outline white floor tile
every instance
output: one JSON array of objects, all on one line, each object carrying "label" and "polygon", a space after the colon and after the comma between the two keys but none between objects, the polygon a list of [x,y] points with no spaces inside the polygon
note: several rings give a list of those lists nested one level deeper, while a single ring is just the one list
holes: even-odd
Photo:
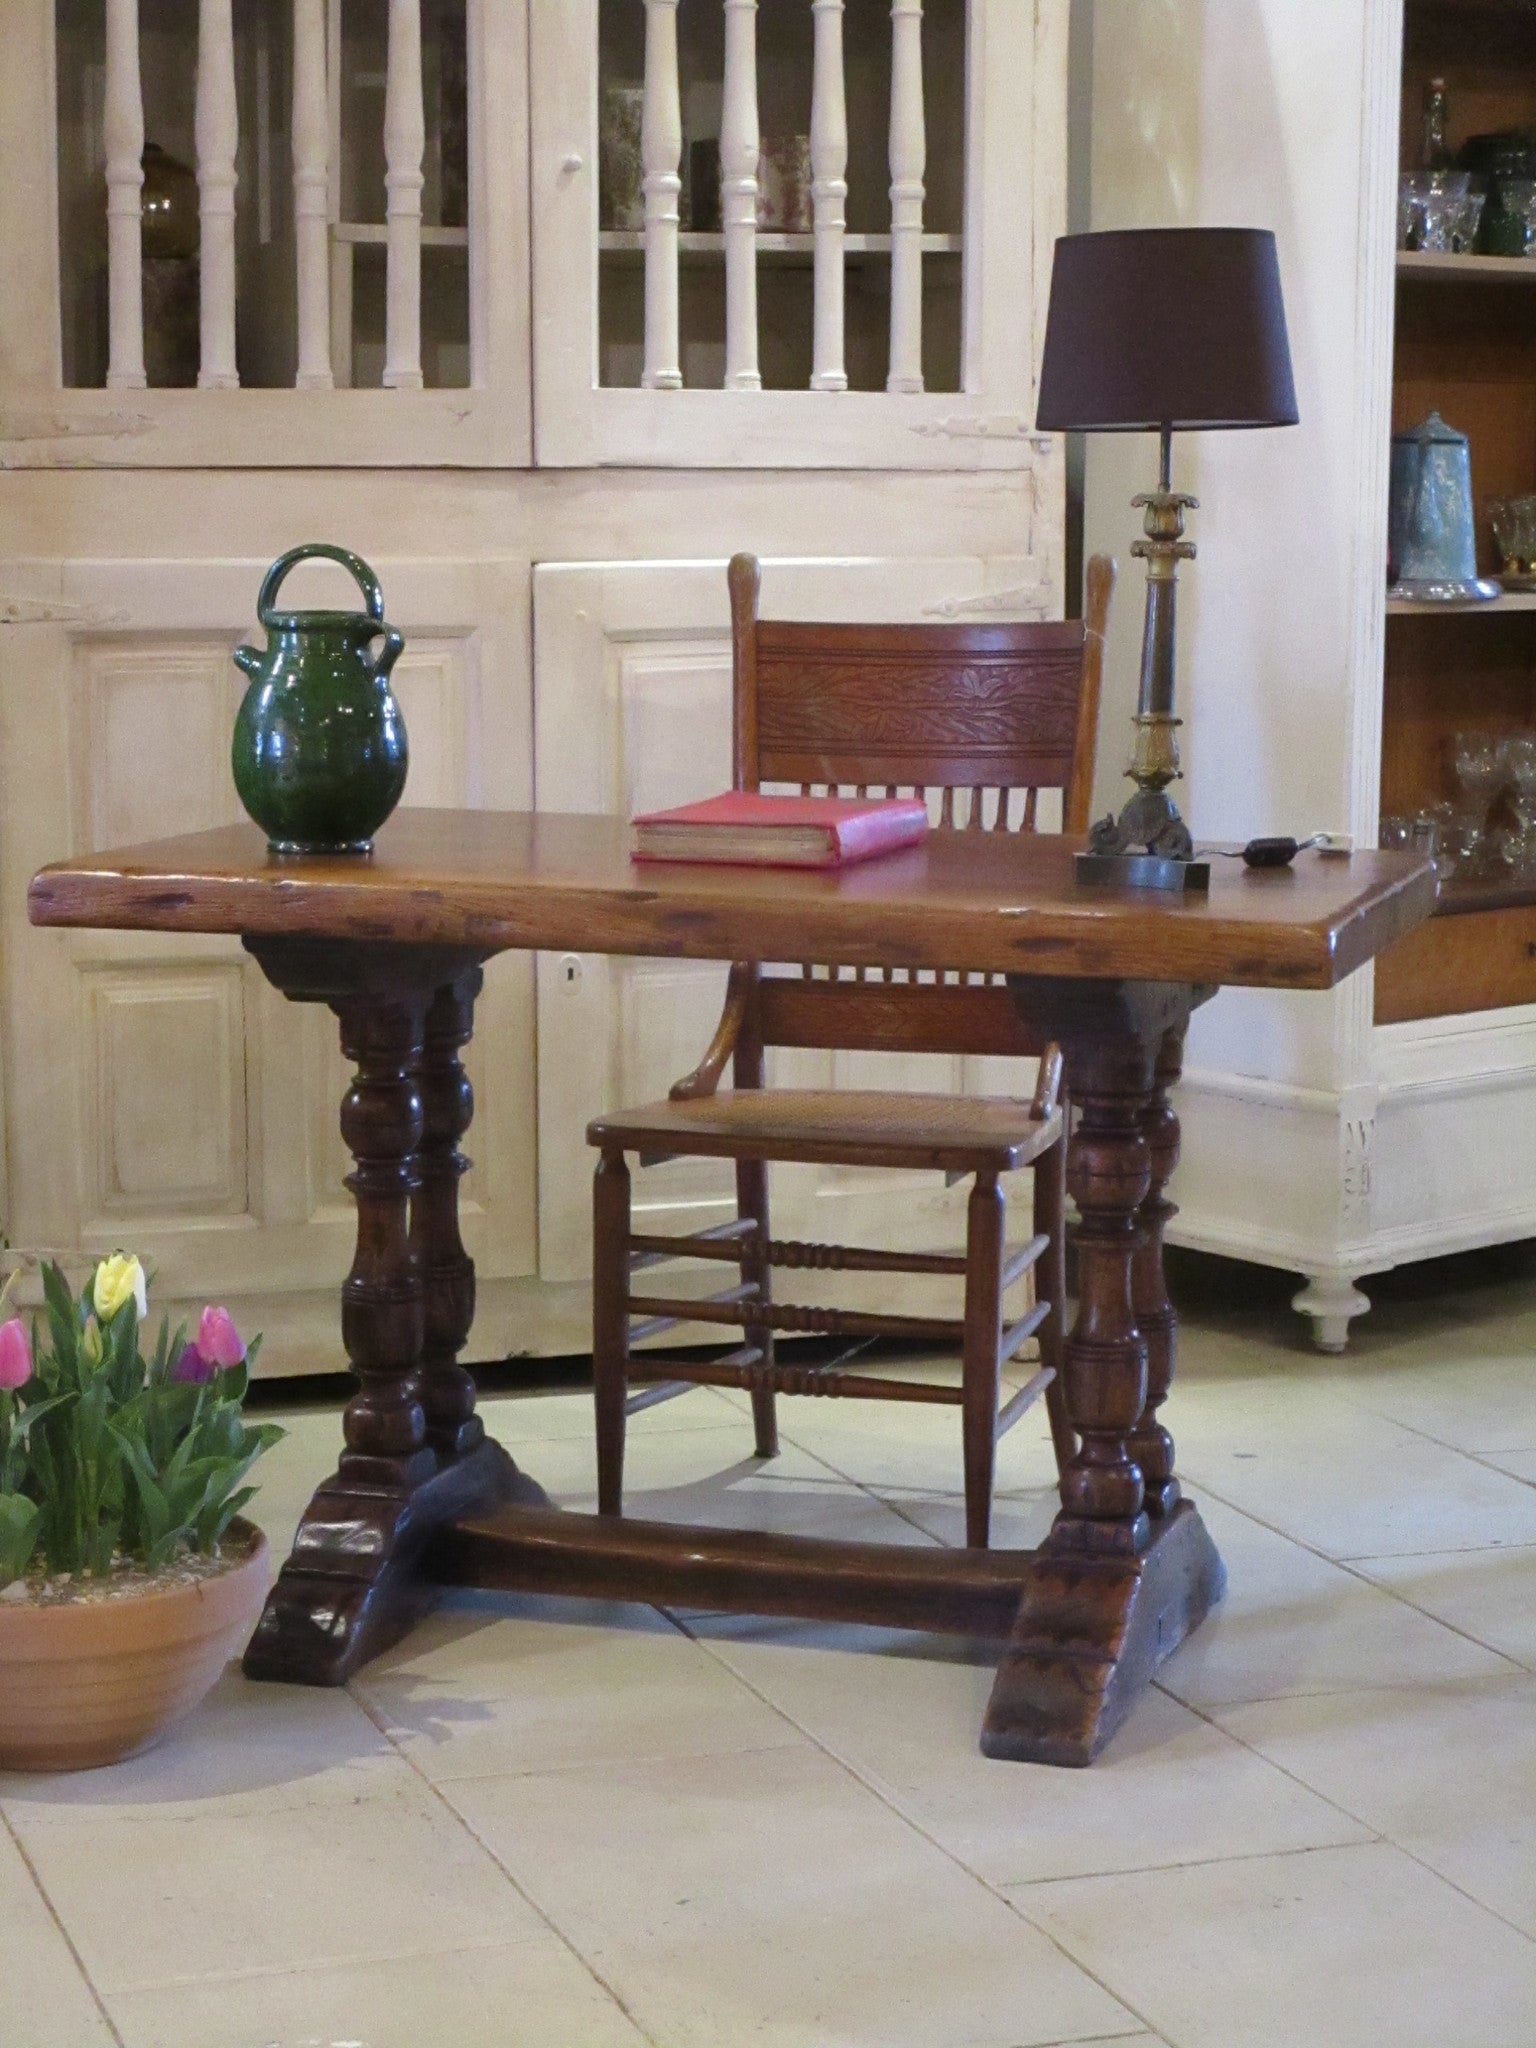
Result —
[{"label": "white floor tile", "polygon": [[1511,1322],[1508,1318],[1459,1336],[1459,1341],[1427,1336],[1356,1363],[1346,1358],[1337,1386],[1344,1399],[1457,1449],[1480,1454],[1516,1450],[1536,1451],[1536,1316],[1535,1312]]},{"label": "white floor tile", "polygon": [[1108,1876],[1023,1888],[1011,1894],[1017,1904],[1179,2048],[1527,2048],[1536,2035],[1536,1946],[1392,1846],[1380,1843],[1197,1866],[1145,1876]]},{"label": "white floor tile", "polygon": [[103,1821],[262,1813],[392,1795],[419,1796],[415,1777],[358,1703],[342,1691],[251,1683],[232,1665],[201,1707],[167,1740],[126,1763],[78,1774],[0,1774],[0,1810],[29,1826],[47,1822],[99,1827]]},{"label": "white floor tile", "polygon": [[0,1825],[0,2039],[19,2048],[112,2048],[113,2036],[71,1951],[12,1836]]},{"label": "white floor tile", "polygon": [[1459,1451],[1445,1447],[1388,1420],[1359,1411],[1298,1405],[1288,1414],[1258,1428],[1234,1404],[1222,1444],[1213,1431],[1192,1441],[1171,1411],[1181,1473],[1196,1496],[1204,1488],[1263,1522],[1335,1558],[1355,1558],[1536,1542],[1536,1490]]},{"label": "white floor tile", "polygon": [[1501,1470],[1520,1479],[1528,1485],[1536,1486],[1536,1448],[1514,1451],[1485,1453],[1486,1461]]},{"label": "white floor tile", "polygon": [[1536,1938],[1536,1678],[1523,1674],[1451,1685],[1258,1703],[1221,1712],[1221,1724],[1303,1782],[1326,1795],[1499,1915]]},{"label": "white floor tile", "polygon": [[[542,1443],[555,1438],[571,1438],[591,1445],[594,1437],[594,1405],[590,1387],[523,1395],[496,1395],[483,1400],[478,1407],[489,1431],[505,1443],[516,1458],[519,1444]],[[724,1427],[736,1412],[723,1390],[697,1386],[687,1394],[630,1417],[629,1430],[632,1440],[662,1433]],[[750,1420],[746,1423],[748,1449],[752,1445]]]},{"label": "white floor tile", "polygon": [[1369,1832],[1161,1692],[1149,1693],[1094,1768],[1082,1773],[985,1760],[977,1737],[995,1669],[995,1652],[909,1635],[841,1632],[723,1617],[694,1624],[715,1654],[933,1839],[990,1882],[998,1884],[1262,1853],[1367,1839]]},{"label": "white floor tile", "polygon": [[425,1786],[415,1799],[366,1799],[345,1807],[328,1802],[307,1809],[134,1822],[102,1831],[13,1817],[13,1822],[96,1987],[103,1995],[193,1977],[399,1956],[460,1946],[501,1945],[541,1934],[544,1924],[489,1857]]},{"label": "white floor tile", "polygon": [[794,1743],[797,1732],[694,1641],[651,1609],[456,1594],[401,1647],[369,1667],[354,1683],[411,1761],[434,1782],[479,1775],[552,1769],[610,1759],[672,1757]]},{"label": "white floor tile", "polygon": [[1137,2031],[1139,2022],[991,1893],[903,1823],[841,1768],[809,1747],[652,1765],[635,1764],[453,1785],[447,1794],[528,1888],[561,1931],[619,1994],[642,2027],[670,2048],[710,2048],[747,2041],[769,2048],[1018,2048]]},{"label": "white floor tile", "polygon": [[1177,1698],[1201,1710],[1238,1701],[1381,1686],[1414,1686],[1507,1672],[1505,1661],[1354,1574],[1192,1489],[1228,1569],[1228,1590],[1219,1607],[1159,1670],[1159,1683]]},{"label": "white floor tile", "polygon": [[507,1948],[487,1948],[196,1982],[115,1994],[109,2006],[125,2048],[330,2048],[543,2048],[643,2048],[645,2038],[571,1953],[553,1935]]},{"label": "white floor tile", "polygon": [[[724,1427],[637,1435],[626,1451],[624,1507],[630,1517],[692,1524],[755,1528],[853,1540],[924,1544],[934,1539],[857,1485],[851,1484],[816,1458],[786,1441],[777,1457],[760,1461],[752,1455],[751,1432],[733,1421]],[[596,1510],[595,1452],[589,1439],[555,1438],[531,1446],[527,1467],[559,1506],[589,1512]]]},{"label": "white floor tile", "polygon": [[[855,1482],[879,1492],[894,1489],[931,1495],[964,1494],[960,1410],[939,1405],[806,1399],[780,1402],[780,1435]],[[1029,1415],[998,1443],[995,1488],[999,1493],[1034,1492],[1055,1487],[1056,1468],[1042,1416]]]},{"label": "white floor tile", "polygon": [[1375,1559],[1358,1566],[1359,1570],[1403,1600],[1485,1646],[1532,1669],[1536,1669],[1536,1546]]}]

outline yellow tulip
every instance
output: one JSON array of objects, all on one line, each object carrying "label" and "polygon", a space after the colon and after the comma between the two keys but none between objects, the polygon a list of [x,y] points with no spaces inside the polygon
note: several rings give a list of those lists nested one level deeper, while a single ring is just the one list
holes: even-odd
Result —
[{"label": "yellow tulip", "polygon": [[93,1283],[92,1298],[97,1314],[103,1322],[108,1322],[131,1300],[135,1303],[139,1319],[143,1321],[147,1308],[147,1290],[142,1265],[136,1256],[117,1253],[98,1263]]}]

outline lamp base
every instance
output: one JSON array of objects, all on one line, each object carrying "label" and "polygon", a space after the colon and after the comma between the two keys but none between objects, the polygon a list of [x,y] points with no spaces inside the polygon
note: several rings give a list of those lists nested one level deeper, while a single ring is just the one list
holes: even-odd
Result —
[{"label": "lamp base", "polygon": [[1074,856],[1074,876],[1078,883],[1087,885],[1171,891],[1203,892],[1209,889],[1211,871],[1209,862],[1143,852],[1111,853],[1079,852]]},{"label": "lamp base", "polygon": [[[1150,769],[1139,759],[1131,772],[1141,783],[1118,817],[1107,816],[1091,828],[1088,851],[1075,855],[1074,872],[1079,883],[1183,891],[1209,889],[1210,864],[1193,858],[1192,837],[1163,785],[1164,766]],[[1174,720],[1138,716],[1138,758],[1149,728],[1166,729],[1170,735]]]}]

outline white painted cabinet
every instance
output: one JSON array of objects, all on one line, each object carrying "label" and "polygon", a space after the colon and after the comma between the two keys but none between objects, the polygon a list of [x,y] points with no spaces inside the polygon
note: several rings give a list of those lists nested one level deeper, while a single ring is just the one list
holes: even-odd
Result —
[{"label": "white painted cabinet", "polygon": [[[336,1109],[346,1080],[329,1018],[283,1005],[232,943],[32,932],[25,922],[26,880],[46,860],[234,816],[226,748],[242,679],[230,662],[267,562],[299,540],[332,539],[371,560],[409,646],[396,671],[413,749],[408,802],[621,811],[705,793],[728,779],[726,554],[749,547],[768,561],[765,604],[811,616],[1059,616],[1063,581],[1063,451],[1030,430],[1052,245],[1064,225],[1067,0],[237,0],[7,0],[0,85],[0,767],[0,1044],[5,1100],[0,1223],[14,1247],[77,1254],[127,1240],[160,1262],[163,1295],[227,1297],[269,1335],[264,1370],[336,1365],[335,1289],[351,1253]],[[478,1095],[466,1231],[483,1280],[476,1356],[588,1346],[586,1120],[607,1102],[658,1092],[696,1059],[718,1008],[719,969],[553,957],[492,965],[471,1060]],[[775,1190],[784,1225],[802,1235],[954,1240],[953,1197],[854,1175],[813,1175]],[[155,256],[139,214],[147,143],[185,165],[200,212],[198,258]],[[602,172],[605,107],[640,91],[638,224],[618,225]],[[676,1165],[651,1178],[663,1210],[710,1206],[724,1192],[708,1170]],[[906,1072],[905,1085],[1022,1085],[943,1061]],[[766,191],[801,153],[800,214],[776,225]],[[810,1059],[804,1078],[896,1082],[902,1071]],[[695,225],[716,176],[723,163],[718,225]]]},{"label": "white painted cabinet", "polygon": [[[1100,2],[1095,19],[1093,226],[1246,222],[1277,231],[1302,424],[1287,433],[1194,435],[1175,440],[1175,483],[1202,501],[1191,531],[1201,551],[1181,590],[1180,709],[1186,721],[1184,811],[1197,835],[1225,840],[1329,828],[1374,846],[1382,791],[1388,472],[1393,415],[1395,209],[1400,127],[1421,105],[1422,79],[1404,85],[1405,0],[1255,0],[1251,6],[1131,10]],[[1357,1282],[1400,1263],[1536,1235],[1536,1003],[1460,1012],[1449,984],[1443,1016],[1377,1024],[1371,966],[1326,997],[1231,989],[1195,1017],[1178,1104],[1184,1131],[1173,1241],[1294,1271],[1308,1283],[1295,1301],[1325,1349],[1343,1349],[1352,1319],[1370,1306]],[[1087,503],[1088,546],[1121,548],[1154,451],[1136,436],[1090,442]],[[1112,797],[1136,682],[1139,625],[1134,602],[1122,602],[1109,637],[1099,803]],[[1474,53],[1452,88],[1461,121],[1481,125],[1479,18],[1463,9],[1408,9],[1411,60],[1421,71],[1450,69],[1436,38],[1458,27]],[[1488,372],[1465,324],[1447,324],[1435,374],[1477,384]],[[1467,688],[1447,671],[1442,703]]]},{"label": "white painted cabinet", "polygon": [[[237,641],[258,630],[250,616],[261,561],[7,563],[0,600],[0,808],[8,1073],[6,1231],[14,1243],[36,1250],[101,1252],[129,1243],[154,1263],[171,1298],[254,1297],[322,1287],[347,1265],[354,1226],[336,1112],[348,1081],[329,1014],[287,1005],[233,940],[34,930],[25,923],[26,879],[43,862],[232,821],[239,813],[227,764],[243,678],[228,657]],[[525,566],[377,561],[390,612],[410,643],[394,673],[412,742],[408,803],[523,808],[531,799]],[[532,963],[517,955],[491,968],[470,1065],[477,1092],[476,1167],[466,1183],[466,1237],[490,1278],[532,1273],[534,1263]],[[312,593],[340,596],[313,570]]]}]

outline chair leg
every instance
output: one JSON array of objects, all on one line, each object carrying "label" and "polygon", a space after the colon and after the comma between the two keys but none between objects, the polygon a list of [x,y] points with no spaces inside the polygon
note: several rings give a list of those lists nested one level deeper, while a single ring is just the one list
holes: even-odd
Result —
[{"label": "chair leg", "polygon": [[[738,1213],[753,1220],[757,1230],[742,1251],[740,1269],[743,1282],[757,1284],[760,1300],[766,1304],[771,1296],[770,1268],[765,1249],[769,1233],[767,1166],[763,1161],[740,1161],[735,1164]],[[776,1456],[779,1450],[775,1394],[770,1386],[752,1391],[756,1456],[766,1459]],[[771,1373],[774,1365],[774,1336],[769,1326],[747,1324],[744,1331],[745,1341],[761,1350],[764,1368]]]},{"label": "chair leg", "polygon": [[1063,1103],[1064,1130],[1060,1144],[1037,1161],[1034,1170],[1034,1233],[1048,1238],[1048,1247],[1036,1269],[1036,1282],[1051,1306],[1037,1336],[1041,1366],[1053,1368],[1056,1376],[1046,1389],[1046,1402],[1059,1478],[1065,1476],[1077,1454],[1077,1439],[1067,1414],[1063,1369],[1066,1304],[1065,1209],[1066,1188],[1066,1107]]},{"label": "chair leg", "polygon": [[968,1205],[962,1396],[962,1414],[967,1546],[986,1549],[989,1538],[997,1424],[1002,1313],[1001,1273],[1005,1239],[1005,1200],[995,1172],[977,1174]]},{"label": "chair leg", "polygon": [[599,1514],[621,1515],[627,1383],[629,1304],[630,1176],[622,1150],[603,1151],[594,1176],[593,1287],[593,1357]]}]

